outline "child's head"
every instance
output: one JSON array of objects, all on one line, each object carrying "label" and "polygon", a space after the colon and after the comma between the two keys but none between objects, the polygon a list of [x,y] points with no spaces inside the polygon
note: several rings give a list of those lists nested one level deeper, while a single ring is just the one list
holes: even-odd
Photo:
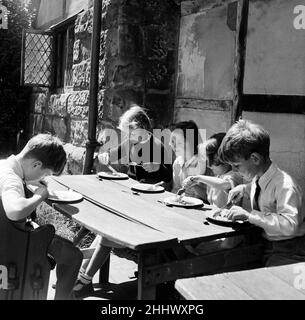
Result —
[{"label": "child's head", "polygon": [[204,142],[203,146],[205,149],[208,167],[210,167],[214,174],[215,175],[220,175],[225,173],[231,169],[231,166],[227,163],[223,162],[219,157],[218,154],[219,148],[226,134],[222,132],[213,135],[206,141]]},{"label": "child's head", "polygon": [[39,134],[30,139],[20,154],[23,160],[23,166],[24,176],[25,180],[37,180],[42,178],[47,175],[56,174],[56,175],[60,174],[63,170],[66,162],[66,153],[64,150],[62,142],[58,138],[53,136],[50,134]]},{"label": "child's head", "polygon": [[173,126],[172,131],[170,138],[170,145],[175,153],[177,157],[181,156],[185,159],[189,159],[194,155],[198,155],[199,132],[197,125],[194,121],[185,121],[177,123]]},{"label": "child's head", "polygon": [[261,170],[270,159],[269,156],[270,140],[269,133],[261,126],[246,120],[239,120],[230,128],[225,137],[220,148],[220,156],[222,160],[228,162],[242,174],[246,180],[251,180]]},{"label": "child's head", "polygon": [[125,112],[120,118],[119,124],[119,128],[121,131],[129,136],[129,140],[133,143],[136,143],[148,137],[148,135],[152,128],[151,122],[147,114],[144,109],[134,104],[130,109]]}]

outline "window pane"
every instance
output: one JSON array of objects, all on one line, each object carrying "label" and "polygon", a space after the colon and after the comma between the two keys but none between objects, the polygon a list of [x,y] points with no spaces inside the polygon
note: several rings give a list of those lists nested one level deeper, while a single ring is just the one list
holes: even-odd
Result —
[{"label": "window pane", "polygon": [[32,33],[27,30],[24,34],[24,45],[23,50],[24,54],[23,69],[22,68],[23,76],[23,84],[28,85],[51,86],[53,77],[53,38],[50,34],[40,33]]}]

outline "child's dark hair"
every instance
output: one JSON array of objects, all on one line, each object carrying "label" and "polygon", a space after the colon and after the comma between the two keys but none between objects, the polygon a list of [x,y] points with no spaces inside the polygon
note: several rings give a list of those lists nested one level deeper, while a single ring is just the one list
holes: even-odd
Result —
[{"label": "child's dark hair", "polygon": [[236,158],[249,159],[252,153],[257,153],[266,159],[269,157],[270,139],[269,133],[261,126],[257,124],[251,122],[247,120],[238,120],[229,130],[224,138],[219,151],[219,155],[222,161],[229,162],[234,162]]},{"label": "child's dark hair", "polygon": [[222,132],[221,133],[217,133],[211,136],[205,143],[205,149],[206,155],[208,162],[208,166],[213,166],[211,165],[217,166],[225,164],[220,158],[219,160],[218,152],[224,137],[225,137],[226,133]]},{"label": "child's dark hair", "polygon": [[198,146],[201,141],[199,141],[199,132],[197,124],[194,121],[190,120],[189,121],[185,121],[174,124],[171,126],[171,130],[173,131],[178,130],[176,131],[181,130],[183,133],[184,139],[187,140],[188,138],[192,138],[194,154],[197,155],[198,153]]},{"label": "child's dark hair", "polygon": [[119,129],[123,130],[122,129],[123,126],[126,125],[133,129],[140,128],[144,129],[150,132],[152,128],[151,121],[144,109],[137,105],[132,105],[132,107],[123,114],[120,119],[119,124]]},{"label": "child's dark hair", "polygon": [[25,147],[22,152],[23,152],[25,158],[32,158],[38,160],[42,162],[42,167],[47,169],[51,169],[54,173],[54,174],[59,175],[63,170],[66,163],[66,153],[63,147],[63,145],[60,139],[50,134],[38,134],[30,139]]}]

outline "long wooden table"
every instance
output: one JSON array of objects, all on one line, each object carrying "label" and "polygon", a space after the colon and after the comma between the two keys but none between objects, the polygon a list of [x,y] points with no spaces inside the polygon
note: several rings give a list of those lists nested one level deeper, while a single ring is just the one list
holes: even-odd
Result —
[{"label": "long wooden table", "polygon": [[[212,208],[206,205],[199,209],[189,209],[165,206],[162,200],[174,194],[167,192],[156,194],[134,194],[131,190],[131,186],[139,182],[130,179],[126,180],[100,180],[94,175],[67,175],[53,178],[49,185],[51,189],[58,190],[71,189],[82,194],[85,198],[82,202],[71,204],[53,203],[54,208],[62,213],[67,215],[88,229],[118,244],[129,248],[137,252],[139,257],[138,272],[138,299],[156,299],[156,285],[182,278],[192,277],[198,275],[210,274],[255,265],[259,262],[262,253],[261,245],[257,239],[258,229],[251,226],[236,229],[204,223],[208,212]],[[172,249],[178,249],[187,245],[193,245],[218,239],[234,236],[240,234],[245,234],[247,240],[244,245],[232,249],[228,249],[203,255],[180,258],[172,255]]]}]

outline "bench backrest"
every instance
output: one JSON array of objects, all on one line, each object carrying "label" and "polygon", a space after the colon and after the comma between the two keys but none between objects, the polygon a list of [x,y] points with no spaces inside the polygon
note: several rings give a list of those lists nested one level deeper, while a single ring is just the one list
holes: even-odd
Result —
[{"label": "bench backrest", "polygon": [[[49,225],[43,226],[36,229],[27,231],[19,229],[13,222],[8,219],[5,212],[0,197],[0,264],[2,272],[0,275],[0,300],[19,300],[46,299],[47,294],[50,270],[50,264],[47,255],[47,249],[54,236],[55,231],[53,226]],[[7,270],[7,280],[5,270]]]}]

